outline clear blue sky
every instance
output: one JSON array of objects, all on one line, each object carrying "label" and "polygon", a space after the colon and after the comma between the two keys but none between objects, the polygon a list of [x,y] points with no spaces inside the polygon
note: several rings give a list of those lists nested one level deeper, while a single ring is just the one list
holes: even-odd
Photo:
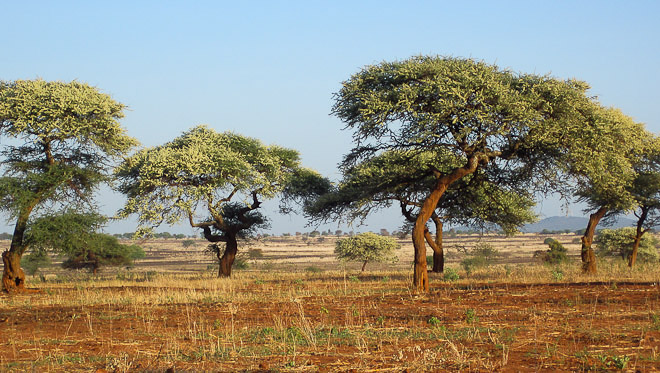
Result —
[{"label": "clear blue sky", "polygon": [[[333,95],[343,82],[365,65],[423,54],[471,57],[518,71],[585,80],[604,104],[618,107],[657,134],[660,129],[660,106],[658,99],[660,56],[660,1],[630,1],[310,1],[102,1],[5,1],[2,7],[3,31],[0,40],[3,51],[0,61],[0,79],[80,80],[94,85],[129,107],[122,125],[145,146],[157,145],[172,139],[195,124],[206,123],[220,131],[231,130],[300,151],[305,165],[337,179],[336,165],[351,146],[351,137],[337,118],[329,116]],[[305,229],[302,219],[272,215],[274,234]],[[371,219],[370,227],[395,229],[401,221],[396,212]],[[109,214],[120,207],[122,198],[104,192],[99,199]],[[539,213],[548,216],[562,213],[556,202],[541,203]],[[129,221],[109,227],[112,232],[133,230]],[[165,230],[193,233],[190,228],[174,229]],[[579,214],[579,208],[568,213]]]}]

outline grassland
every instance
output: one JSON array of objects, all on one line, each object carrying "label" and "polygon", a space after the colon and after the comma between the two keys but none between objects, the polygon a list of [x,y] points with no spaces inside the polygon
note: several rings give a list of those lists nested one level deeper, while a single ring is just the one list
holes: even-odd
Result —
[{"label": "grassland", "polygon": [[[371,264],[360,274],[359,263],[344,266],[334,261],[332,254],[333,238],[307,243],[298,238],[277,238],[250,244],[253,254],[247,269],[236,271],[231,279],[216,279],[213,259],[203,254],[203,241],[186,250],[176,239],[143,243],[148,256],[132,269],[106,269],[96,276],[53,269],[31,279],[28,286],[39,290],[14,296],[0,295],[0,371],[167,371],[397,371],[507,371],[610,370],[651,371],[660,369],[660,267],[651,264],[630,270],[620,261],[602,261],[599,276],[582,276],[577,262],[551,267],[533,261],[532,252],[544,248],[542,235],[523,235],[511,238],[466,236],[447,238],[448,266],[459,274],[458,280],[445,280],[442,275],[431,274],[431,293],[418,295],[410,288],[412,249],[408,243],[400,250],[400,262],[394,266]],[[472,247],[480,239],[489,242],[503,254],[493,265],[467,272],[458,264],[462,255],[455,245]],[[578,247],[574,235],[556,236],[576,258]]]}]

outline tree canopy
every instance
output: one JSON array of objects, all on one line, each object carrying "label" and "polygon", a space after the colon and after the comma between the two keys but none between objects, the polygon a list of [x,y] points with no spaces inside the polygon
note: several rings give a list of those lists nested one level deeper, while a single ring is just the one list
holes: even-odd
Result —
[{"label": "tree canopy", "polygon": [[[117,170],[116,174],[120,181],[120,190],[127,195],[128,199],[120,215],[137,214],[140,226],[137,234],[144,234],[164,222],[170,225],[186,218],[192,227],[200,228],[209,242],[221,242],[226,245],[220,261],[219,275],[229,276],[237,247],[237,238],[240,233],[264,223],[264,218],[254,210],[258,209],[263,201],[279,195],[285,204],[303,197],[299,178],[321,177],[314,172],[301,167],[298,153],[294,150],[274,145],[266,146],[256,139],[229,132],[219,133],[206,126],[197,126],[162,146],[144,149],[127,159]],[[313,191],[304,196],[313,198]]]},{"label": "tree canopy", "polygon": [[355,145],[341,165],[346,168],[373,158],[385,151],[402,150],[419,154],[450,155],[458,162],[448,170],[436,169],[432,158],[427,162],[434,178],[433,185],[425,192],[413,230],[413,241],[415,249],[415,287],[423,292],[428,290],[424,237],[425,225],[434,212],[441,198],[451,184],[481,169],[496,168],[504,175],[510,173],[538,177],[546,175],[541,170],[547,156],[544,150],[556,147],[555,138],[563,133],[563,128],[582,122],[583,109],[593,106],[592,100],[586,96],[587,84],[573,80],[565,81],[543,76],[518,74],[481,62],[468,59],[420,56],[401,61],[382,63],[366,67],[346,81],[336,95],[332,113],[344,121],[347,129],[353,130]]},{"label": "tree canopy", "polygon": [[351,237],[338,240],[335,246],[335,254],[339,260],[348,261],[358,261],[363,262],[362,270],[364,272],[367,262],[397,262],[398,260],[395,250],[401,246],[393,238],[381,236],[371,232],[366,232]]},{"label": "tree canopy", "polygon": [[80,82],[50,82],[42,80],[19,80],[11,82],[0,82],[0,136],[13,140],[4,143],[0,153],[4,175],[0,179],[0,207],[16,221],[10,250],[3,252],[4,271],[3,276],[3,286],[6,291],[18,290],[24,287],[24,275],[20,267],[20,258],[28,247],[23,237],[30,217],[35,209],[60,205],[77,206],[92,209],[93,192],[100,183],[108,181],[111,167],[123,155],[138,143],[119,125],[119,119],[123,117],[124,106],[96,88]]}]

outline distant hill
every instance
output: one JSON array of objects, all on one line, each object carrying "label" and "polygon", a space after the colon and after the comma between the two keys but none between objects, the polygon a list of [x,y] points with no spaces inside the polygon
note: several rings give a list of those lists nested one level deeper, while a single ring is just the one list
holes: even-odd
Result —
[{"label": "distant hill", "polygon": [[[584,217],[566,216],[555,216],[546,218],[536,223],[526,225],[520,230],[523,232],[533,233],[534,232],[540,232],[544,230],[554,231],[567,230],[575,231],[585,229],[588,223],[588,218]],[[623,217],[619,217],[612,225],[607,225],[603,223],[599,224],[599,228],[617,228],[629,226],[633,226],[637,223],[635,220]]]}]

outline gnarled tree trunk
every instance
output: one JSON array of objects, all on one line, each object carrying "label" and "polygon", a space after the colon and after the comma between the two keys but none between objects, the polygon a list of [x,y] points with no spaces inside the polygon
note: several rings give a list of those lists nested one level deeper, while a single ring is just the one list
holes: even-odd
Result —
[{"label": "gnarled tree trunk", "polygon": [[10,293],[25,290],[25,275],[20,265],[21,258],[27,247],[24,242],[24,235],[27,228],[27,222],[31,212],[36,204],[36,200],[31,204],[22,210],[18,216],[9,250],[2,253],[2,257],[4,266],[2,280],[3,290]]},{"label": "gnarled tree trunk", "polygon": [[600,207],[596,212],[590,215],[588,224],[585,232],[581,240],[582,242],[581,256],[582,260],[582,267],[583,273],[595,274],[597,271],[597,267],[595,253],[592,247],[593,239],[595,233],[596,227],[601,219],[603,218],[607,211],[607,207]]},{"label": "gnarled tree trunk", "polygon": [[11,250],[7,250],[2,253],[4,268],[2,279],[3,290],[10,293],[22,291],[24,289],[25,279],[25,275],[20,266],[21,256]]},{"label": "gnarled tree trunk", "polygon": [[226,243],[226,247],[221,257],[219,255],[220,254],[218,251],[219,260],[219,270],[218,277],[231,277],[232,266],[236,256],[238,244],[237,243],[237,239],[235,235],[226,235],[227,238]]}]

